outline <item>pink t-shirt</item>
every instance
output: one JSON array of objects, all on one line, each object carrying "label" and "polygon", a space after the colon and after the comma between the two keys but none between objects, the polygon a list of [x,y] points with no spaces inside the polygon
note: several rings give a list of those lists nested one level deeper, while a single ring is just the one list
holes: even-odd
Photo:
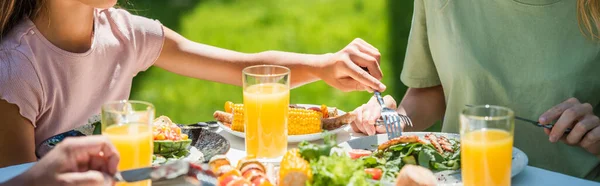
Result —
[{"label": "pink t-shirt", "polygon": [[128,99],[130,92],[133,78],[138,72],[143,71],[153,65],[160,53],[164,39],[163,26],[157,21],[130,14],[124,10],[111,8],[111,9],[96,10],[95,14],[93,44],[89,51],[82,53],[74,53],[63,50],[55,46],[42,35],[30,19],[25,19],[5,36],[0,44],[0,98],[18,106],[22,116],[31,121],[35,128],[35,136],[36,146],[44,140],[54,135],[74,129],[86,123],[88,118],[100,112],[101,105],[109,101]]}]

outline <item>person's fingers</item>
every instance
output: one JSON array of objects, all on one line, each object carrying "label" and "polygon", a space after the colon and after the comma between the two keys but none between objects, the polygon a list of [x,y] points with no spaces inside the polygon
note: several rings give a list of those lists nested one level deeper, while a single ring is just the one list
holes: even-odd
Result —
[{"label": "person's fingers", "polygon": [[380,51],[375,47],[369,43],[364,40],[360,38],[357,38],[352,42],[356,42],[364,45],[377,51],[378,52]]},{"label": "person's fingers", "polygon": [[89,136],[85,137],[71,137],[66,139],[62,142],[56,147],[66,154],[70,154],[75,156],[78,161],[84,161],[86,165],[90,165],[86,162],[90,160],[90,157],[97,156],[102,157],[105,161],[106,170],[107,170],[109,174],[113,174],[117,172],[117,167],[119,160],[119,155],[117,150],[111,143],[107,137],[103,136]]},{"label": "person's fingers", "polygon": [[386,87],[386,86],[374,77],[370,75],[367,71],[363,70],[362,68],[355,64],[348,58],[348,60],[344,62],[346,63],[345,68],[341,69],[346,73],[353,79],[366,86],[370,87],[381,92],[385,91]]},{"label": "person's fingers", "polygon": [[544,128],[544,132],[548,135],[550,135],[551,130],[546,128]]},{"label": "person's fingers", "polygon": [[385,104],[386,107],[392,109],[396,110],[397,108],[397,104],[394,98],[390,95],[387,95],[383,97]]},{"label": "person's fingers", "polygon": [[587,115],[575,125],[572,129],[572,130],[566,138],[565,143],[569,144],[570,145],[576,145],[580,143],[586,133],[591,130],[599,126],[600,126],[600,121],[597,116],[593,115]]},{"label": "person's fingers", "polygon": [[357,133],[359,133],[361,132],[359,128],[356,126],[359,125],[362,121],[362,107],[365,105],[362,105],[358,107],[353,111],[352,111],[356,116],[355,120],[351,122],[351,126],[353,131]]},{"label": "person's fingers", "polygon": [[559,140],[564,134],[567,128],[570,128],[574,126],[576,122],[588,113],[592,112],[592,107],[591,105],[586,103],[587,104],[577,104],[573,105],[565,110],[564,111],[552,128],[549,139],[551,142],[555,142]]},{"label": "person's fingers", "polygon": [[113,181],[109,178],[111,177],[107,175],[98,171],[88,171],[84,172],[77,172],[63,173],[58,175],[57,178],[60,184],[58,185],[66,185],[71,186],[69,185],[78,186],[97,186],[112,185]]},{"label": "person's fingers", "polygon": [[377,79],[381,79],[383,75],[382,74],[378,61],[375,57],[371,56],[366,53],[361,52],[358,48],[348,48],[347,50],[349,57],[353,63],[359,66],[360,67],[366,67],[368,71],[368,73]]},{"label": "person's fingers", "polygon": [[376,59],[378,64],[380,64],[380,57],[381,55],[379,51],[375,48],[369,44],[363,41],[364,42],[359,42],[357,45],[358,49],[362,52],[368,54],[368,55],[373,57]]},{"label": "person's fingers", "polygon": [[553,121],[557,120],[567,109],[572,107],[573,106],[580,103],[576,98],[570,98],[565,101],[555,106],[544,113],[539,117],[539,122],[542,124],[549,124]]},{"label": "person's fingers", "polygon": [[344,92],[358,91],[365,90],[365,88],[368,86],[365,86],[359,82],[354,79],[350,77],[344,77],[346,78],[342,78],[336,79],[335,83],[332,83],[332,86]]},{"label": "person's fingers", "polygon": [[361,132],[360,133],[368,134],[367,133],[362,124],[363,120],[364,120],[363,111],[365,105],[364,104],[360,107],[361,109],[356,111],[357,117],[356,122],[357,120],[356,125],[357,129]]},{"label": "person's fingers", "polygon": [[596,127],[587,133],[583,138],[580,143],[580,146],[588,150],[588,151],[594,146],[598,146],[600,141],[600,127]]},{"label": "person's fingers", "polygon": [[386,131],[385,126],[376,126],[376,130],[378,134],[382,134],[387,132]]},{"label": "person's fingers", "polygon": [[371,124],[371,123],[370,119],[372,118],[370,110],[363,110],[363,120],[362,125],[366,132],[368,136],[374,135],[376,131],[375,130],[375,126]]}]

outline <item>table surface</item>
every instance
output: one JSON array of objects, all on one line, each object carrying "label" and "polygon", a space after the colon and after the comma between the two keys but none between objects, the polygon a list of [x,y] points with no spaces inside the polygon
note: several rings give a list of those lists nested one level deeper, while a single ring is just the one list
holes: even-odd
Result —
[{"label": "table surface", "polygon": [[[542,169],[530,166],[527,166],[524,171],[512,178],[512,185],[519,186],[533,186],[560,185],[599,186],[600,183],[590,181]],[[231,148],[226,155],[233,163],[245,156],[246,152],[245,151],[244,139],[232,135],[220,129],[216,131],[231,142]],[[0,183],[5,181],[25,171],[35,164],[33,163],[27,163],[0,169]],[[364,136],[364,135],[351,132],[351,130],[348,126],[345,130],[337,135],[337,139],[338,143]],[[293,148],[297,147],[297,144],[290,144],[288,148]]]}]

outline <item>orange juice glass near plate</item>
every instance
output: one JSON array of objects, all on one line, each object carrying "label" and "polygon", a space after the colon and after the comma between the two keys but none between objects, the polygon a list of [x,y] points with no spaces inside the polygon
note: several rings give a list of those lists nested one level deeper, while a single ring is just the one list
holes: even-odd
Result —
[{"label": "orange juice glass near plate", "polygon": [[[153,105],[149,103],[138,101],[120,101],[105,104],[102,109],[102,134],[108,137],[118,150],[120,157],[120,161],[118,167],[119,171],[137,168],[147,167],[151,166],[153,150],[152,123],[155,114],[155,110]],[[118,183],[117,186],[151,186],[151,181],[149,180],[132,183]]]},{"label": "orange juice glass near plate", "polygon": [[245,137],[245,145],[248,157],[253,157],[264,162],[276,162],[284,155],[287,150],[287,118],[290,98],[289,87],[290,70],[287,67],[267,65],[260,65],[248,67],[243,70],[243,89]]},{"label": "orange juice glass near plate", "polygon": [[461,164],[463,185],[468,186],[507,186],[511,185],[511,167],[514,125],[514,115],[513,111],[505,107],[485,105],[467,108],[461,112],[460,116],[461,150]]}]

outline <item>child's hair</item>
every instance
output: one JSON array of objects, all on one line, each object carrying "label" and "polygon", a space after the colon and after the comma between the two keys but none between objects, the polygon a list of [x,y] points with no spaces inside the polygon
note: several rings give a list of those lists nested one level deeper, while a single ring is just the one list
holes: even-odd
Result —
[{"label": "child's hair", "polygon": [[15,26],[22,20],[24,16],[35,17],[40,10],[45,0],[2,0],[0,3],[0,43],[3,39],[2,38]]}]

